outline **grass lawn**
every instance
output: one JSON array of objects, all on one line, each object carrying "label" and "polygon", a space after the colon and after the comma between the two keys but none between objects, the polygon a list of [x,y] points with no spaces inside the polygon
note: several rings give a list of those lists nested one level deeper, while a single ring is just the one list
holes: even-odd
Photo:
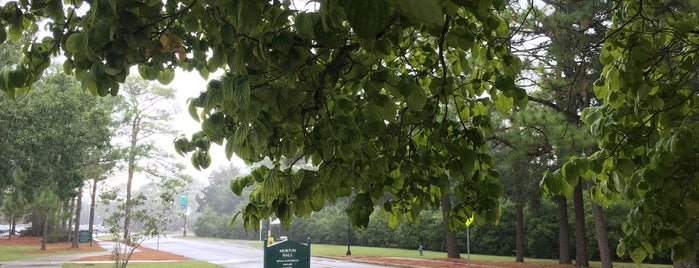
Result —
[{"label": "grass lawn", "polygon": [[[350,249],[353,256],[395,257],[422,258],[447,258],[446,252],[423,251],[423,256],[419,256],[419,252],[417,250],[411,250],[391,248],[361,247],[363,246],[351,246]],[[315,256],[345,256],[347,250],[347,246],[337,245],[311,244],[311,254]],[[473,260],[495,262],[514,262],[515,257],[509,256],[498,256],[471,254],[469,259]],[[614,268],[671,268],[673,265],[644,264],[638,265],[631,263],[614,262]],[[525,262],[549,264],[557,264],[558,260],[547,259],[525,258]],[[248,245],[262,249],[263,245],[260,241],[248,241]],[[600,267],[600,263],[595,261],[590,262],[590,267]],[[468,257],[466,253],[461,253],[461,257],[465,259]]]},{"label": "grass lawn", "polygon": [[31,258],[44,256],[44,254],[29,254],[25,253],[37,250],[37,246],[0,246],[0,261],[11,261]]},{"label": "grass lawn", "polygon": [[[221,266],[214,264],[206,262],[200,261],[186,261],[182,262],[130,262],[127,267],[152,268],[187,268],[191,267],[198,268],[220,268]],[[79,264],[71,263],[69,264],[63,264],[61,268],[79,268],[83,267],[100,268],[109,268],[113,267],[113,263],[101,263]]]},{"label": "grass lawn", "polygon": [[73,250],[52,250],[50,243],[47,248],[48,252],[40,252],[36,250],[40,249],[36,246],[19,246],[15,245],[11,246],[0,246],[0,261],[12,261],[33,258],[45,256],[55,255],[76,254],[89,252],[94,251],[103,251],[103,249],[99,247],[95,247],[94,250],[85,250],[85,249],[77,251]]}]

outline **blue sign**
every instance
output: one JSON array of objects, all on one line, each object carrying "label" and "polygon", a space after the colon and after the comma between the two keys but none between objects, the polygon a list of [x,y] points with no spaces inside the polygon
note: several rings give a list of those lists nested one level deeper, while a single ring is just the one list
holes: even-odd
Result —
[{"label": "blue sign", "polygon": [[183,209],[186,208],[187,202],[187,195],[185,194],[183,194],[181,195],[180,204]]}]

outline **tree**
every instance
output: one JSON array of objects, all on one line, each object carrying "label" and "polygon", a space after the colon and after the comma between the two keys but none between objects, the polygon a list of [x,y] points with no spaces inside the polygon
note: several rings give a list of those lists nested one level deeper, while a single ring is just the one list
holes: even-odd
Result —
[{"label": "tree", "polygon": [[243,174],[237,166],[229,165],[212,171],[208,177],[209,185],[205,187],[198,193],[195,196],[197,212],[203,212],[197,218],[194,224],[194,231],[197,236],[209,237],[232,238],[246,238],[247,234],[243,237],[244,232],[241,225],[231,222],[234,216],[235,212],[243,208],[245,204],[245,199],[234,194],[230,189],[230,181],[234,178]]},{"label": "tree", "polygon": [[123,85],[123,97],[114,105],[117,112],[116,120],[119,124],[117,134],[126,138],[128,142],[125,146],[123,156],[126,163],[127,178],[125,203],[124,228],[123,236],[126,241],[130,241],[129,231],[131,218],[130,205],[134,175],[138,173],[157,178],[167,177],[167,171],[176,172],[180,169],[169,169],[167,158],[172,157],[155,146],[155,138],[172,132],[169,123],[173,113],[172,102],[175,93],[172,89],[155,86],[145,81],[130,77]]},{"label": "tree", "polygon": [[614,10],[612,24],[601,50],[600,60],[604,67],[601,77],[595,83],[594,92],[603,102],[602,106],[585,109],[581,116],[601,149],[587,156],[570,158],[562,168],[544,178],[545,188],[559,192],[558,182],[576,180],[580,176],[595,184],[591,190],[593,198],[599,204],[608,204],[620,198],[630,201],[633,207],[629,213],[627,221],[622,228],[625,234],[616,250],[618,256],[627,254],[637,263],[663,249],[672,249],[674,261],[695,259],[697,254],[697,216],[699,189],[694,159],[697,155],[697,95],[697,68],[699,64],[697,45],[699,34],[697,13],[699,5],[696,1],[624,1]]},{"label": "tree", "polygon": [[220,215],[228,215],[232,218],[233,214],[238,210],[242,208],[245,200],[233,194],[230,189],[230,181],[234,178],[242,175],[242,171],[237,167],[229,164],[228,166],[212,171],[208,177],[209,185],[203,188],[200,193],[195,196],[198,207],[198,213],[208,207],[216,213]]},{"label": "tree", "polygon": [[114,147],[104,151],[100,150],[94,151],[86,157],[88,165],[86,177],[91,178],[90,189],[90,207],[88,227],[90,234],[94,234],[94,228],[95,208],[97,196],[97,185],[98,183],[107,179],[107,175],[115,165],[115,161],[117,158],[117,154]]},{"label": "tree", "polygon": [[[91,180],[90,187],[90,210],[89,215],[88,230],[90,234],[93,234],[94,219],[97,185],[98,182],[106,179],[106,174],[115,166],[114,159],[115,155],[111,153],[112,147],[107,143],[105,143],[88,151],[83,162],[83,167],[84,177],[89,180]],[[77,249],[78,245],[78,240],[82,203],[83,187],[81,187],[78,193],[78,197],[76,201],[75,224],[74,236],[72,247]],[[110,118],[107,116],[101,119],[110,122]]]},{"label": "tree", "polygon": [[[28,208],[41,201],[34,198],[56,196],[58,202],[63,203],[75,197],[78,189],[82,187],[83,175],[80,171],[83,158],[90,149],[103,146],[111,135],[108,128],[109,111],[99,108],[98,100],[81,91],[78,84],[71,77],[55,72],[55,68],[51,68],[47,74],[38,82],[36,90],[14,96],[16,100],[10,100],[5,96],[1,97],[0,104],[5,112],[0,119],[7,128],[2,129],[2,136],[7,138],[0,141],[7,154],[3,154],[3,173],[12,174],[9,181],[3,180],[2,189],[7,191],[4,208],[13,215],[22,218],[22,207]],[[46,220],[56,216],[39,213],[37,209],[33,209],[33,235],[48,235],[43,231],[48,231],[50,227],[43,225],[53,221]],[[44,209],[50,213],[57,214],[60,210]],[[67,213],[59,219],[69,218]],[[40,193],[40,191],[53,191],[49,193]]]},{"label": "tree", "polygon": [[[541,8],[529,7],[527,14],[532,14],[531,19],[523,23],[525,30],[523,34],[530,37],[523,40],[540,39],[536,47],[523,45],[526,52],[527,61],[531,62],[535,85],[545,92],[531,94],[530,100],[554,112],[561,114],[564,118],[555,123],[565,125],[558,131],[547,135],[560,138],[563,142],[553,142],[552,147],[557,156],[552,158],[553,162],[557,159],[566,159],[570,156],[589,154],[595,147],[593,142],[585,135],[587,131],[579,118],[580,112],[585,108],[599,104],[591,88],[592,83],[600,74],[602,69],[598,59],[600,49],[610,18],[607,11],[612,8],[608,1],[586,1],[550,0]],[[583,198],[583,190],[587,190],[586,183],[571,181],[569,187],[572,191],[575,221],[576,266],[588,266],[586,247],[586,229]],[[602,266],[608,268],[612,266],[609,251],[606,231],[601,208],[597,208],[595,203],[593,211],[597,234]],[[560,198],[561,239],[568,239],[565,199]],[[566,243],[562,243],[558,261],[563,263],[568,262]]]},{"label": "tree", "polygon": [[60,201],[57,195],[53,191],[51,186],[47,186],[35,192],[31,205],[32,210],[40,215],[41,219],[41,224],[36,226],[41,226],[42,230],[42,237],[41,250],[46,250],[47,239],[48,237],[49,224],[50,224],[56,221],[56,213],[60,208]]},{"label": "tree", "polygon": [[[188,178],[176,177],[171,177],[158,182],[156,189],[159,191],[150,191],[154,196],[149,197],[142,193],[138,193],[128,203],[119,196],[120,189],[116,188],[110,191],[104,192],[100,196],[103,204],[108,204],[115,201],[119,203],[115,210],[109,212],[109,216],[105,219],[105,223],[109,226],[111,235],[114,235],[114,247],[113,251],[115,267],[126,268],[133,253],[140,246],[142,242],[151,237],[163,234],[172,219],[168,216],[173,214],[178,205],[175,201],[177,194],[184,191],[189,180]],[[127,215],[131,217],[132,221],[128,222],[129,226],[136,224],[140,224],[140,231],[132,236],[130,231],[127,233],[130,240],[119,241],[119,235],[124,231],[124,226],[127,222],[124,219]],[[130,207],[130,211],[125,210],[127,206]]]}]

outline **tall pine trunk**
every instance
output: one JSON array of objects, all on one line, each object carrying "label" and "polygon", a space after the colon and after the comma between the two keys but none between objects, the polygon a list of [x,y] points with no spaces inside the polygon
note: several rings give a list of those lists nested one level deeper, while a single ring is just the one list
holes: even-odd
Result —
[{"label": "tall pine trunk", "polygon": [[571,264],[570,251],[570,227],[568,221],[567,200],[564,196],[560,195],[555,197],[558,206],[559,238],[559,264]]},{"label": "tall pine trunk", "polygon": [[96,198],[97,184],[97,179],[93,179],[91,194],[90,198],[91,198],[90,204],[89,221],[89,230],[91,234],[94,234],[94,227],[95,207]]},{"label": "tall pine trunk", "polygon": [[586,246],[586,240],[585,219],[584,214],[583,191],[583,181],[579,178],[576,186],[573,193],[574,212],[575,220],[576,251],[575,263],[577,267],[589,267],[589,262],[587,257]]},{"label": "tall pine trunk", "polygon": [[12,239],[12,236],[15,234],[16,230],[16,219],[13,212],[13,214],[11,216],[11,225],[9,233],[8,239]]},{"label": "tall pine trunk", "polygon": [[515,205],[516,227],[516,262],[524,262],[524,243],[525,245],[524,238],[524,233],[523,210],[523,205],[520,199]]},{"label": "tall pine trunk", "polygon": [[79,238],[80,225],[80,221],[82,202],[83,187],[81,186],[77,195],[76,203],[75,208],[75,222],[73,238],[71,247],[74,248],[78,248],[79,244],[78,238]]},{"label": "tall pine trunk", "polygon": [[440,201],[441,201],[442,213],[443,223],[445,230],[445,238],[447,249],[447,258],[460,258],[460,254],[458,249],[456,236],[455,232],[449,230],[449,222],[448,213],[451,209],[451,201],[448,192],[444,192],[442,197]]},{"label": "tall pine trunk", "polygon": [[601,268],[613,268],[613,266],[607,232],[606,227],[607,229],[606,223],[604,219],[602,207],[595,203],[591,202],[594,225],[600,256]]},{"label": "tall pine trunk", "polygon": [[46,250],[47,239],[48,235],[48,214],[45,214],[42,220],[42,241],[41,250]]},{"label": "tall pine trunk", "polygon": [[[673,267],[674,268],[695,268],[699,267],[698,262],[699,264],[699,260],[697,260],[689,261],[685,260],[685,261],[674,262]],[[699,257],[697,257],[698,259],[699,259]]]},{"label": "tall pine trunk", "polygon": [[130,245],[131,243],[130,231],[131,219],[131,193],[133,177],[135,172],[136,158],[136,154],[138,138],[139,127],[140,121],[138,117],[132,120],[130,143],[128,159],[127,182],[126,196],[124,213],[124,242]]}]

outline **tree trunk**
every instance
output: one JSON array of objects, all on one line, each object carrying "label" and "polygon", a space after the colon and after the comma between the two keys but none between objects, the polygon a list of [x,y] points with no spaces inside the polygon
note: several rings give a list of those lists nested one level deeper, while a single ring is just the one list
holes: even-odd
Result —
[{"label": "tree trunk", "polygon": [[556,196],[555,199],[558,205],[558,211],[559,233],[559,264],[570,264],[571,262],[569,248],[570,250],[570,227],[568,222],[567,203],[567,199],[563,196]]},{"label": "tree trunk", "polygon": [[43,222],[42,231],[42,241],[41,250],[46,250],[47,239],[48,235],[48,215],[44,215],[42,222]]},{"label": "tree trunk", "polygon": [[524,251],[525,245],[523,214],[523,205],[520,199],[515,205],[516,227],[516,262],[524,262]]},{"label": "tree trunk", "polygon": [[78,240],[79,236],[80,226],[81,206],[83,190],[83,187],[79,187],[79,191],[77,195],[75,210],[75,224],[73,237],[72,244],[71,248],[78,248],[79,244]]},{"label": "tree trunk", "polygon": [[130,238],[131,210],[131,191],[133,175],[133,171],[130,166],[128,173],[127,186],[125,205],[124,208],[124,227],[123,231],[124,231],[123,235],[124,243],[130,244]]},{"label": "tree trunk", "polygon": [[448,213],[451,209],[451,201],[448,192],[444,192],[441,201],[442,213],[443,223],[445,230],[445,238],[447,249],[447,258],[460,258],[459,250],[458,249],[456,236],[455,232],[451,231],[449,228],[449,222]]},{"label": "tree trunk", "polygon": [[673,264],[673,268],[696,268],[698,267],[698,263],[699,261],[696,260],[692,261],[688,261],[687,260],[683,261],[676,262]]},{"label": "tree trunk", "polygon": [[124,212],[124,242],[130,245],[131,243],[130,231],[131,217],[131,195],[132,183],[135,170],[136,153],[136,149],[138,137],[140,118],[141,117],[137,116],[132,120],[132,126],[128,159],[127,184],[125,205]]},{"label": "tree trunk", "polygon": [[[69,224],[71,220],[70,218],[64,218],[60,219],[60,223],[61,221],[60,231],[64,231],[69,230]],[[63,201],[63,207],[62,211],[65,212],[69,211],[70,209],[70,201],[71,200],[67,199]]]},{"label": "tree trunk", "polygon": [[16,230],[16,219],[13,212],[13,214],[11,216],[11,221],[10,223],[11,227],[10,227],[8,239],[12,239],[12,236],[15,234]]},{"label": "tree trunk", "polygon": [[594,225],[600,256],[601,268],[613,268],[613,265],[611,257],[611,253],[607,235],[606,224],[603,215],[603,211],[602,207],[595,203],[591,202]]},{"label": "tree trunk", "polygon": [[31,219],[32,225],[32,227],[29,233],[30,236],[37,237],[41,235],[41,230],[43,230],[43,224],[44,220],[43,220],[42,216],[37,213],[32,213]]},{"label": "tree trunk", "polygon": [[[67,227],[64,231],[68,234],[68,240],[66,241],[72,241],[78,238],[74,236],[72,230],[74,225],[74,220],[72,217],[68,216],[67,218],[66,216]],[[71,215],[75,210],[74,211],[75,205],[75,200],[76,199],[72,198],[68,202],[68,209],[64,211],[65,215]]]},{"label": "tree trunk", "polygon": [[584,214],[583,191],[583,181],[579,178],[576,186],[574,190],[573,196],[575,223],[576,249],[576,254],[575,263],[577,267],[589,267],[589,262],[587,258],[586,247],[586,238],[585,221]]},{"label": "tree trunk", "polygon": [[94,226],[95,206],[96,199],[97,183],[97,179],[93,179],[91,194],[90,198],[91,198],[90,208],[89,217],[89,230],[92,235],[94,232]]}]

